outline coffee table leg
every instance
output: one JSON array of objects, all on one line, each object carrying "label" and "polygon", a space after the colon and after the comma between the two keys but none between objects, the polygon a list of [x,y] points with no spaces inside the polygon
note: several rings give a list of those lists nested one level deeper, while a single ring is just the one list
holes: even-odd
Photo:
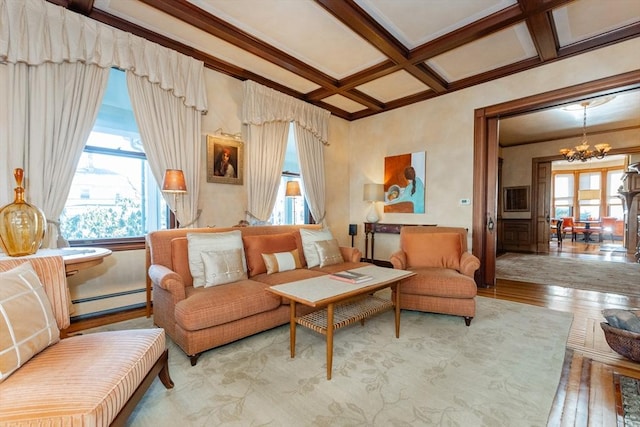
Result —
[{"label": "coffee table leg", "polygon": [[400,282],[395,283],[395,320],[396,338],[399,338],[400,332]]},{"label": "coffee table leg", "polygon": [[294,300],[290,300],[290,350],[291,358],[295,357],[296,333],[296,324],[295,320],[296,312],[296,304]]},{"label": "coffee table leg", "polygon": [[332,303],[327,306],[327,334],[326,332],[327,347],[326,352],[327,350],[327,380],[330,380],[332,375],[332,367],[333,345],[334,319],[334,304]]}]

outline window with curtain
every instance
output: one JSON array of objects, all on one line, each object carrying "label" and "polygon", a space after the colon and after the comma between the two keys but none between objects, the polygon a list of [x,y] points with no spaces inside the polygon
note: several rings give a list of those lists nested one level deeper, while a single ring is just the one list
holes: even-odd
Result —
[{"label": "window with curtain", "polygon": [[151,231],[166,227],[168,210],[149,167],[131,106],[124,71],[111,69],[107,89],[94,127],[87,141],[76,171],[60,222],[62,236],[73,245],[107,243],[111,241],[137,241],[143,239],[145,234]]},{"label": "window with curtain", "polygon": [[[276,201],[270,221],[273,225],[296,224],[300,224],[309,223],[309,210],[304,195],[300,177],[300,166],[296,147],[295,134],[292,123],[289,128],[286,153]],[[300,189],[300,196],[291,197],[286,195],[287,181],[297,181]]]}]

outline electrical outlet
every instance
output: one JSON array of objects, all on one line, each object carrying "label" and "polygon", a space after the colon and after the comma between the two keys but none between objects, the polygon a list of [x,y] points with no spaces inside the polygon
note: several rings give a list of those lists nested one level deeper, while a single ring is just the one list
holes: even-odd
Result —
[{"label": "electrical outlet", "polygon": [[471,205],[471,200],[467,198],[462,198],[464,199],[460,199],[459,204],[461,206],[467,206]]}]

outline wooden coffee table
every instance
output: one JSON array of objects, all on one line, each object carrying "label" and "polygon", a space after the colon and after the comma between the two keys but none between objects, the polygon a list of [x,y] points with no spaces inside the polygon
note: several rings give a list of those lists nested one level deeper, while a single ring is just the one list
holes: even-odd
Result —
[{"label": "wooden coffee table", "polygon": [[[327,379],[331,380],[332,370],[333,342],[334,330],[347,326],[357,321],[361,321],[375,314],[395,308],[395,326],[396,338],[399,338],[400,324],[399,288],[401,280],[416,274],[410,271],[387,268],[372,265],[353,269],[354,271],[372,276],[372,280],[358,284],[347,283],[331,278],[327,275],[270,287],[268,290],[283,297],[290,299],[290,345],[291,357],[295,358],[296,324],[309,328],[326,336]],[[319,310],[300,317],[296,316],[296,303],[319,308]],[[395,291],[395,301],[377,297],[372,293],[385,288],[390,288]]]}]

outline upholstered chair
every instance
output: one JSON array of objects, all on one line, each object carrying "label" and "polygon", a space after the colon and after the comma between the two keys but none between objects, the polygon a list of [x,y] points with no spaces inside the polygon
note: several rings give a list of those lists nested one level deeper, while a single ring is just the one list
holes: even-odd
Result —
[{"label": "upholstered chair", "polygon": [[0,426],[108,426],[125,425],[134,408],[157,375],[168,389],[173,386],[168,370],[168,352],[166,347],[164,330],[159,328],[87,333],[60,339],[70,324],[68,291],[63,260],[59,255],[29,258],[0,258],[0,371]]},{"label": "upholstered chair", "polygon": [[563,217],[562,220],[562,236],[563,240],[565,238],[567,233],[570,233],[571,239],[572,242],[576,240],[576,232],[574,229],[575,225],[573,217]]},{"label": "upholstered chair", "polygon": [[391,255],[390,261],[394,268],[414,271],[416,275],[405,280],[400,285],[400,305],[403,309],[463,316],[468,327],[475,315],[477,288],[474,279],[475,272],[480,266],[479,259],[467,251],[467,229],[455,227],[403,226],[400,233],[400,249]]},{"label": "upholstered chair", "polygon": [[616,224],[617,218],[615,217],[601,217],[601,228],[602,232],[601,237],[602,235],[601,242],[604,237],[608,235],[613,244],[614,241],[613,236]]}]

